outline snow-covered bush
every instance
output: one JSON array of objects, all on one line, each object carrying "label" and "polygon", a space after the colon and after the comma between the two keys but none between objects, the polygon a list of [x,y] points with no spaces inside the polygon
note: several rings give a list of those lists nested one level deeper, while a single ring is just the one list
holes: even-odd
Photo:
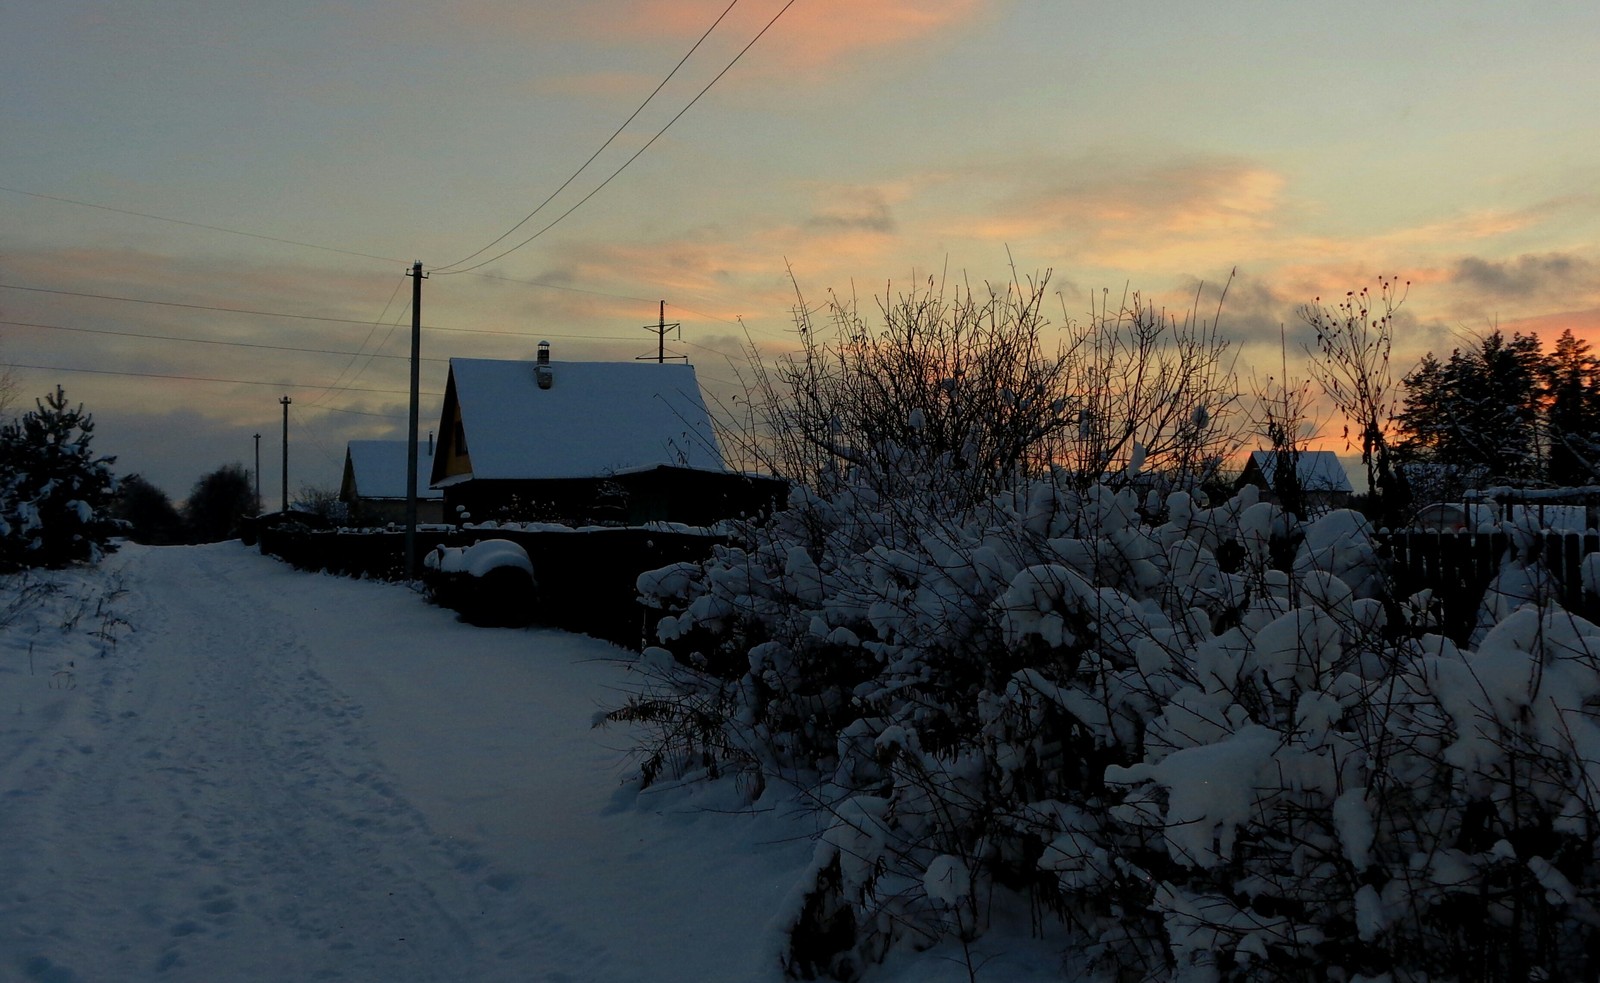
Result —
[{"label": "snow-covered bush", "polygon": [[37,409],[0,428],[0,571],[98,561],[123,523],[110,515],[117,483],[110,468],[115,458],[95,455],[91,449],[93,421],[80,405],[70,408],[60,387],[54,393],[37,402]]},{"label": "snow-covered bush", "polygon": [[[1008,415],[1010,401],[970,415],[958,366],[1009,371],[939,345],[940,305],[900,305],[881,340],[859,330],[789,366],[788,438],[771,460],[799,466],[786,509],[737,529],[708,561],[651,571],[637,581],[646,603],[669,612],[639,666],[647,684],[610,717],[654,726],[643,775],[736,775],[755,797],[782,782],[807,794],[829,818],[795,911],[786,964],[792,975],[853,977],[898,946],[974,941],[987,929],[997,891],[1024,892],[1034,913],[1059,916],[1107,977],[1160,980],[1454,980],[1594,977],[1600,800],[1600,630],[1553,607],[1537,589],[1537,568],[1509,568],[1471,648],[1428,632],[1426,597],[1394,598],[1367,520],[1344,510],[1305,523],[1247,488],[1226,501],[1208,502],[1185,467],[1212,418],[1206,404],[1163,408],[1165,423],[1134,414],[1106,432],[1106,403],[1073,407],[1069,394],[1032,403],[1032,414]],[[1033,365],[1027,330],[1035,305],[994,306],[995,321],[1026,329],[998,349]],[[1153,457],[1138,438],[1108,455],[1098,433],[1137,434],[1146,424],[1175,441]],[[1212,394],[1205,357],[1171,363],[1200,375],[1171,393]],[[993,461],[995,429],[1039,438]]]},{"label": "snow-covered bush", "polygon": [[1553,979],[1592,975],[1600,802],[1600,629],[1547,604],[1528,604],[1501,617],[1473,650],[1410,624],[1388,596],[1366,520],[1345,511],[1305,524],[1245,491],[1213,509],[1180,492],[1154,504],[1122,490],[1045,478],[972,509],[958,523],[909,526],[847,491],[827,502],[798,490],[787,508],[703,565],[678,565],[639,578],[652,602],[676,611],[659,626],[663,644],[642,663],[658,683],[617,715],[662,725],[651,768],[739,772],[756,792],[775,780],[797,783],[832,813],[789,964],[794,971],[849,974],[898,945],[981,935],[994,889],[1021,888],[1078,929],[1101,967],[1185,980],[1299,978],[1321,966],[1335,979],[1488,979],[1537,968]]}]

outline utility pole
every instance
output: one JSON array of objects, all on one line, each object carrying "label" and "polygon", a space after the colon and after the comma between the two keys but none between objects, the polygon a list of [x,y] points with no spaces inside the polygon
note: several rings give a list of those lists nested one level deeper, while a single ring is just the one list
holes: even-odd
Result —
[{"label": "utility pole", "polygon": [[254,510],[258,515],[261,511],[260,464],[260,446],[261,434],[257,431],[254,435],[255,462],[254,483],[254,495],[255,499]]},{"label": "utility pole", "polygon": [[669,323],[665,321],[665,301],[661,300],[657,325],[644,325],[644,330],[650,331],[658,335],[657,353],[653,356],[647,355],[637,356],[635,360],[649,360],[653,359],[659,363],[663,363],[669,358],[687,361],[687,355],[675,354],[669,356],[666,352],[664,346],[666,333],[670,330],[678,330],[678,336],[681,340],[681,325],[677,322]]},{"label": "utility pole", "polygon": [[416,533],[418,509],[417,486],[419,422],[420,337],[421,323],[420,313],[422,280],[426,277],[420,261],[415,261],[408,275],[413,278],[411,354],[410,368],[408,451],[405,551],[405,574],[408,579],[414,578],[416,573]]},{"label": "utility pole", "polygon": [[285,394],[279,401],[283,408],[282,472],[282,488],[281,511],[285,512],[289,511],[288,477],[288,408],[293,400]]}]

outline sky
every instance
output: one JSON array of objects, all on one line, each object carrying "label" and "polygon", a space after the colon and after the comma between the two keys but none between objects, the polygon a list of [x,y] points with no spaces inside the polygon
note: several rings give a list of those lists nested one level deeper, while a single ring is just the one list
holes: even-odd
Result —
[{"label": "sky", "polygon": [[[669,351],[689,355],[714,403],[738,393],[747,336],[767,356],[796,348],[792,309],[854,296],[870,316],[876,298],[944,280],[982,285],[1048,273],[1053,331],[1133,292],[1176,312],[1213,311],[1217,287],[1229,284],[1219,319],[1244,379],[1303,374],[1301,306],[1394,278],[1411,283],[1396,327],[1396,373],[1494,329],[1537,331],[1548,345],[1565,328],[1600,344],[1600,72],[1600,7],[1591,2],[1504,3],[1073,3],[1044,0],[550,0],[385,0],[152,0],[142,3],[0,1],[0,363],[12,364],[13,413],[59,386],[95,416],[95,447],[181,501],[201,474],[260,456],[264,498],[276,506],[287,396],[289,489],[337,487],[347,440],[405,436],[413,262],[422,262],[422,430],[435,423],[450,357],[527,358],[547,338],[557,361],[653,358],[664,300]],[[1322,411],[1317,422],[1335,450],[1340,423]]]}]

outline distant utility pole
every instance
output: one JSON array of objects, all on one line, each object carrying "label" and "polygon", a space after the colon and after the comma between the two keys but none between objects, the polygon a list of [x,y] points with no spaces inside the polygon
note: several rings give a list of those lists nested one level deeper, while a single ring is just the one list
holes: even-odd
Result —
[{"label": "distant utility pole", "polygon": [[254,486],[255,501],[254,510],[258,515],[261,511],[260,464],[260,445],[261,435],[258,431],[254,436],[255,459]]},{"label": "distant utility pole", "polygon": [[421,323],[420,313],[422,280],[426,277],[420,261],[416,261],[407,275],[413,278],[411,355],[410,360],[410,388],[408,442],[405,553],[405,574],[408,579],[414,578],[416,573],[416,533],[418,510],[417,484],[419,423],[420,335]]},{"label": "distant utility pole", "polygon": [[289,511],[288,478],[288,408],[293,400],[285,394],[279,401],[283,408],[282,470],[282,488],[281,511],[285,512]]},{"label": "distant utility pole", "polygon": [[687,355],[677,354],[667,355],[664,345],[666,333],[670,330],[677,330],[681,341],[681,324],[677,322],[669,323],[665,321],[665,300],[660,301],[659,317],[657,324],[644,326],[644,330],[650,331],[658,335],[657,353],[653,356],[649,355],[636,356],[636,360],[655,360],[659,363],[663,363],[669,358],[676,360],[687,360]]}]

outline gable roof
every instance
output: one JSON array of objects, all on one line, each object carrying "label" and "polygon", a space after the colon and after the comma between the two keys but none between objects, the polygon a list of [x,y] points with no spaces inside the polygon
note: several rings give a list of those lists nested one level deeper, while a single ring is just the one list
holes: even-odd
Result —
[{"label": "gable roof", "polygon": [[[469,479],[506,480],[589,478],[662,465],[721,471],[725,469],[693,366],[678,363],[624,362],[549,362],[550,387],[541,389],[533,361],[452,358],[441,427],[442,438],[432,474],[433,484],[441,485]],[[467,473],[450,474],[445,465],[453,455],[471,460]]]},{"label": "gable roof", "polygon": [[[344,480],[346,484],[341,490],[341,495],[356,495],[365,499],[406,499],[407,440],[351,440],[347,446],[347,460]],[[417,468],[417,495],[419,499],[441,499],[442,492],[428,488],[433,461],[425,446],[419,444]]]},{"label": "gable roof", "polygon": [[[1297,456],[1297,472],[1301,488],[1306,491],[1353,493],[1353,488],[1345,471],[1334,451],[1300,451]],[[1246,471],[1246,478],[1251,469],[1259,471],[1267,486],[1272,486],[1278,457],[1276,452],[1268,450],[1252,451]]]}]

